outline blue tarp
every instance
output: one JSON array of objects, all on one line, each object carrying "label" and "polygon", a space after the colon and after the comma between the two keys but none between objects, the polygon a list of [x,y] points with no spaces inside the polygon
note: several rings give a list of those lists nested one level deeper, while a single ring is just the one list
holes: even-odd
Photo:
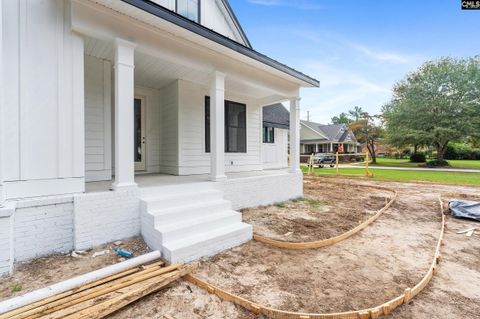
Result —
[{"label": "blue tarp", "polygon": [[480,222],[480,202],[471,201],[463,200],[451,200],[449,204],[451,215],[458,218],[466,218],[475,220]]}]

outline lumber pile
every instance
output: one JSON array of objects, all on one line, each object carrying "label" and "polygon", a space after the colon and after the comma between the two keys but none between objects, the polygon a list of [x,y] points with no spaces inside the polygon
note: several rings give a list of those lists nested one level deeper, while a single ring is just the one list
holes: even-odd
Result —
[{"label": "lumber pile", "polygon": [[73,319],[102,318],[149,294],[159,290],[192,271],[192,267],[187,267],[177,264],[166,266],[163,261],[157,261],[150,264],[137,266],[112,275],[38,301],[0,315],[0,319],[33,319],[38,318],[51,319],[64,318]]}]

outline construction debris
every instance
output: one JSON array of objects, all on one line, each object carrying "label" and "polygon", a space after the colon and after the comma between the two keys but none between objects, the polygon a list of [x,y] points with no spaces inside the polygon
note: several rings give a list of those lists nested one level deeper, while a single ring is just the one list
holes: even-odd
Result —
[{"label": "construction debris", "polygon": [[471,227],[473,228],[469,228],[461,231],[456,232],[456,234],[461,234],[468,233],[477,229],[475,227]]},{"label": "construction debris", "polygon": [[185,267],[179,264],[165,266],[163,261],[158,260],[149,264],[136,266],[110,275],[65,291],[55,294],[0,314],[0,319],[30,319],[41,318],[50,319],[67,318],[72,319],[102,318],[145,296],[161,289],[181,277],[191,272],[194,267]]},{"label": "construction debris", "polygon": [[480,221],[480,202],[465,200],[451,200],[449,204],[450,211],[453,217],[460,218],[472,219],[473,220]]},{"label": "construction debris", "polygon": [[132,252],[128,251],[118,248],[112,248],[117,254],[123,257],[127,258],[131,258],[135,255]]},{"label": "construction debris", "polygon": [[95,252],[93,253],[92,258],[97,258],[95,257],[103,256],[109,253],[111,251],[107,250],[102,250],[104,251]]}]

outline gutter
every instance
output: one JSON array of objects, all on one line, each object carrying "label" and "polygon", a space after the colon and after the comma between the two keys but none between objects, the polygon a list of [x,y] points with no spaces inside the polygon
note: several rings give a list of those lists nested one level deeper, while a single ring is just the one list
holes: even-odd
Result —
[{"label": "gutter", "polygon": [[231,39],[213,30],[209,29],[202,25],[188,19],[149,0],[120,0],[122,1],[144,11],[174,24],[221,45],[273,68],[298,79],[314,87],[319,87],[321,82],[309,76],[258,52]]}]

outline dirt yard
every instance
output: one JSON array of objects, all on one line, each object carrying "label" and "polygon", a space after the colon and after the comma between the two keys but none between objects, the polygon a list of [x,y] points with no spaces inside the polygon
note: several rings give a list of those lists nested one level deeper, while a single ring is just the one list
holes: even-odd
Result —
[{"label": "dirt yard", "polygon": [[[236,293],[258,303],[286,310],[318,312],[336,312],[363,308],[380,304],[400,294],[407,287],[413,286],[421,279],[432,260],[441,222],[438,194],[445,194],[446,199],[457,197],[477,199],[480,188],[402,183],[381,183],[362,180],[348,180],[342,181],[356,188],[361,184],[381,185],[395,188],[400,192],[396,203],[375,222],[359,233],[344,241],[318,250],[294,251],[275,248],[256,242],[250,242],[221,254],[203,261],[195,274],[213,284]],[[448,217],[444,245],[442,249],[443,260],[436,275],[424,291],[414,298],[411,303],[397,308],[389,317],[405,319],[441,318],[464,319],[480,318],[480,223]],[[178,281],[169,288],[141,300],[111,315],[110,318],[186,318],[264,318],[252,314],[230,303],[222,301],[185,281]],[[62,256],[54,256],[18,265],[16,274],[11,278],[6,278],[0,285],[2,298],[10,296],[18,283],[22,288],[18,294],[118,261],[118,257],[112,253],[106,256],[77,258]],[[132,246],[140,253],[147,250],[141,240],[132,238],[132,244],[125,240],[125,248],[134,250]],[[336,205],[327,198],[317,198],[309,192],[307,178],[306,194],[321,202],[321,207]],[[477,226],[477,231],[470,237],[455,232]],[[357,221],[366,218],[369,214],[360,212]],[[367,210],[376,210],[376,205],[381,203],[376,203]],[[324,184],[328,184],[329,179],[322,179]],[[370,194],[375,198],[385,195]],[[100,247],[94,251],[101,251],[105,247]]]},{"label": "dirt yard", "polygon": [[349,185],[329,183],[327,184],[315,177],[305,177],[304,184],[304,198],[272,205],[242,210],[244,221],[253,225],[255,233],[273,239],[291,242],[306,242],[330,238],[341,234],[355,227],[382,208],[394,193],[363,186]]}]

